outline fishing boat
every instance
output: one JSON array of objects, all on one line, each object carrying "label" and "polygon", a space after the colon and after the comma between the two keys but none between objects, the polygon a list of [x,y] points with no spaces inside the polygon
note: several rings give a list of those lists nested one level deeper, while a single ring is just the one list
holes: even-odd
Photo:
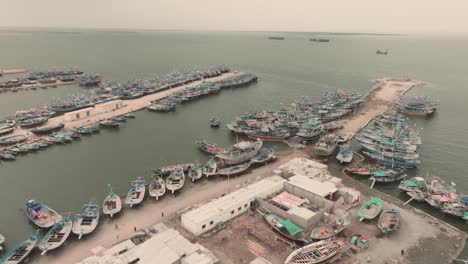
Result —
[{"label": "fishing boat", "polygon": [[139,204],[143,201],[145,195],[146,189],[144,180],[143,180],[139,178],[137,180],[133,181],[130,189],[127,195],[125,200],[125,204],[130,205],[128,206],[132,207]]},{"label": "fishing boat", "polygon": [[448,195],[442,194],[434,194],[430,195],[430,194],[426,196],[424,200],[427,203],[431,206],[437,209],[441,209],[443,208],[448,204],[452,203],[453,201]]},{"label": "fishing boat", "polygon": [[16,135],[15,135],[3,137],[0,138],[0,145],[3,146],[11,145],[19,143],[24,141],[28,138],[24,135],[20,134]]},{"label": "fishing boat", "polygon": [[398,167],[407,168],[414,168],[418,167],[421,163],[419,159],[413,160],[397,159],[393,159],[384,157],[381,155],[364,151],[363,150],[363,154],[371,160],[375,162],[383,165],[390,166],[394,167],[394,166]]},{"label": "fishing boat", "polygon": [[458,201],[454,201],[454,202],[444,204],[444,205],[442,208],[442,212],[443,212],[450,215],[458,217],[463,217],[466,210],[467,212],[468,208],[464,203]]},{"label": "fishing boat", "polygon": [[99,121],[99,125],[102,127],[107,128],[119,128],[120,126],[119,122],[118,122],[111,120],[104,120],[100,122]]},{"label": "fishing boat", "polygon": [[247,171],[249,168],[251,164],[251,162],[247,162],[247,163],[242,164],[229,167],[224,167],[226,168],[219,169],[217,174],[224,176],[232,176],[239,175]]},{"label": "fishing boat", "polygon": [[185,175],[183,170],[179,169],[174,171],[167,177],[166,182],[166,189],[170,191],[173,195],[176,191],[181,190],[184,185],[185,181]]},{"label": "fishing boat", "polygon": [[13,127],[8,127],[10,128],[6,128],[0,129],[0,136],[6,135],[14,131],[16,129]]},{"label": "fishing boat", "polygon": [[205,164],[202,170],[203,174],[208,177],[217,175],[218,173],[218,165],[217,161],[213,157]]},{"label": "fishing boat", "polygon": [[210,154],[213,155],[220,153],[223,149],[217,146],[217,144],[210,142],[206,140],[202,140],[204,141],[197,141],[197,145],[200,150],[202,151]]},{"label": "fishing boat", "polygon": [[76,214],[75,217],[72,229],[73,233],[79,236],[78,239],[81,239],[82,236],[92,233],[96,228],[99,222],[100,216],[100,212],[99,207],[96,202],[91,202],[84,205],[80,210],[79,214]]},{"label": "fishing boat", "polygon": [[125,117],[121,116],[117,116],[110,119],[110,120],[118,123],[122,123],[127,122],[127,119]]},{"label": "fishing boat", "polygon": [[201,178],[203,175],[202,167],[198,164],[193,165],[195,166],[190,167],[190,168],[187,175],[192,181],[193,182]]},{"label": "fishing boat", "polygon": [[349,225],[349,221],[348,221],[344,218],[338,218],[324,225],[311,230],[310,235],[310,239],[315,240],[319,240],[328,239],[337,235],[343,231]]},{"label": "fishing boat", "polygon": [[219,128],[221,123],[220,120],[215,117],[211,117],[210,122],[210,127],[215,128]]},{"label": "fishing boat", "polygon": [[396,105],[399,112],[406,115],[419,116],[426,117],[434,114],[437,110],[439,103],[432,99],[426,96],[420,97],[416,96],[414,97],[401,97],[399,101],[398,101]]},{"label": "fishing boat", "polygon": [[322,240],[310,244],[300,248],[292,252],[287,258],[284,263],[287,264],[310,264],[329,263],[329,261],[339,256],[344,251],[348,248],[347,243],[342,240],[331,239],[329,240]]},{"label": "fishing boat", "polygon": [[263,151],[262,151],[251,159],[251,163],[258,164],[265,164],[270,161],[276,159],[275,152],[275,151],[272,147],[271,149],[267,149]]},{"label": "fishing boat", "polygon": [[321,122],[317,120],[314,120],[309,122],[308,121],[307,125],[302,126],[296,134],[300,139],[307,141],[309,141],[319,137],[322,132],[322,128]]},{"label": "fishing boat", "polygon": [[397,209],[388,209],[383,211],[379,218],[378,225],[379,229],[385,234],[387,234],[395,231],[399,228],[400,220],[400,211]]},{"label": "fishing boat", "polygon": [[301,228],[294,224],[291,220],[287,219],[283,219],[277,215],[272,213],[267,213],[263,215],[265,220],[273,229],[284,237],[291,241],[298,243],[302,245],[308,244],[309,242],[306,237],[306,233]]},{"label": "fishing boat", "polygon": [[195,165],[194,163],[184,163],[186,164],[181,164],[169,165],[161,167],[157,167],[151,170],[156,174],[161,175],[163,176],[168,175],[170,175],[172,172],[181,170],[184,172],[188,172],[188,171],[191,167]]},{"label": "fishing boat", "polygon": [[65,126],[64,123],[59,123],[55,125],[54,125],[37,128],[31,129],[30,132],[37,135],[44,134],[48,134],[53,132],[56,131],[60,130]]},{"label": "fishing boat", "polygon": [[378,197],[374,197],[365,203],[357,212],[358,216],[360,217],[360,221],[369,220],[371,220],[378,216],[382,208],[382,204],[380,198]]},{"label": "fishing boat", "polygon": [[385,183],[389,183],[393,182],[400,181],[407,177],[407,175],[403,172],[406,170],[402,169],[394,168],[396,169],[385,169],[377,170],[373,172],[371,178],[370,176],[370,180],[374,180],[376,182]]},{"label": "fishing boat", "polygon": [[14,248],[5,254],[5,255],[0,261],[3,264],[18,264],[22,262],[32,251],[35,247],[38,241],[36,234],[32,234],[28,239],[24,241],[19,244]]},{"label": "fishing boat", "polygon": [[104,214],[108,215],[112,218],[114,214],[116,214],[120,212],[122,208],[122,204],[120,196],[119,196],[112,191],[112,187],[108,184],[108,194],[104,200],[102,209]]},{"label": "fishing boat", "polygon": [[398,187],[402,192],[410,192],[414,190],[419,190],[425,192],[427,189],[427,184],[426,180],[422,177],[413,177],[412,179],[406,180],[401,181]]},{"label": "fishing boat", "polygon": [[344,147],[340,147],[340,149],[336,157],[340,162],[341,163],[349,163],[352,161],[353,157],[353,152],[351,148],[350,147],[346,147],[342,146]]},{"label": "fishing boat", "polygon": [[152,181],[149,185],[148,191],[150,197],[155,197],[156,199],[157,200],[164,195],[166,191],[166,187],[165,182],[163,178],[157,175],[153,177]]},{"label": "fishing boat", "polygon": [[55,224],[46,234],[38,244],[38,248],[42,251],[41,255],[47,254],[46,252],[57,248],[64,244],[67,239],[71,233],[73,224],[72,220],[68,217],[64,217],[61,221]]},{"label": "fishing boat", "polygon": [[274,130],[267,128],[263,128],[258,131],[247,133],[244,134],[249,138],[252,139],[275,142],[284,141],[288,139],[292,136],[290,132],[285,130]]},{"label": "fishing boat", "polygon": [[131,113],[127,113],[123,115],[125,118],[132,119],[136,118],[135,114]]},{"label": "fishing boat", "polygon": [[358,176],[371,176],[373,171],[375,170],[373,167],[373,166],[361,164],[358,165],[349,167],[347,167],[343,170],[349,175]]},{"label": "fishing boat", "polygon": [[314,148],[314,153],[317,155],[325,157],[332,155],[336,148],[338,143],[337,142],[337,137],[332,134],[327,134],[325,135],[320,137],[320,139],[317,143]]},{"label": "fishing boat", "polygon": [[22,128],[29,128],[37,126],[44,124],[49,120],[50,116],[37,116],[39,117],[35,117],[18,121],[18,125]]},{"label": "fishing boat", "polygon": [[43,204],[39,203],[34,200],[29,200],[25,206],[25,212],[27,217],[35,224],[39,227],[44,228],[48,228],[52,226],[62,220],[62,216],[54,210],[50,208]]},{"label": "fishing boat", "polygon": [[256,141],[242,141],[229,147],[224,149],[220,152],[216,154],[216,157],[223,161],[224,165],[233,165],[242,163],[248,161],[253,157],[259,152],[261,148],[263,143],[260,139]]}]

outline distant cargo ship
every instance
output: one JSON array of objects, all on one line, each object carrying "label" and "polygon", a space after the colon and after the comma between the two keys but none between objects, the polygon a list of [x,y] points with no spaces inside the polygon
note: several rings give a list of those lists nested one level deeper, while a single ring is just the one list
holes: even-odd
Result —
[{"label": "distant cargo ship", "polygon": [[283,40],[286,38],[282,37],[268,37],[268,39],[275,40]]},{"label": "distant cargo ship", "polygon": [[329,42],[330,40],[329,39],[317,38],[311,38],[310,41],[317,42]]}]

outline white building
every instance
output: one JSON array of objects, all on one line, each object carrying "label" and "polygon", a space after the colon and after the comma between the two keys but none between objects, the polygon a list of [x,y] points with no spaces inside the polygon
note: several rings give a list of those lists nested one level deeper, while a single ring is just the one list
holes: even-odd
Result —
[{"label": "white building", "polygon": [[[289,180],[286,184],[292,186],[292,189],[300,189],[306,192],[325,198],[330,198],[331,200],[333,194],[338,190],[333,183],[329,182],[321,182],[302,175],[296,175],[289,178]],[[293,192],[297,194],[301,192],[295,191]]]},{"label": "white building", "polygon": [[199,244],[194,244],[189,241],[174,229],[170,229],[163,224],[159,224],[153,227],[157,233],[142,243],[137,245],[130,240],[126,240],[106,250],[100,246],[93,251],[94,255],[75,264],[127,264],[131,263],[146,264],[214,264],[219,263],[219,259],[207,249]]},{"label": "white building", "polygon": [[74,121],[90,117],[96,114],[96,110],[92,107],[88,107],[90,108],[86,108],[70,112],[64,114],[64,120],[67,121]]},{"label": "white building", "polygon": [[283,187],[285,180],[278,176],[273,176],[242,188],[187,212],[181,216],[181,222],[184,227],[192,233],[197,236],[216,227],[217,223],[225,222],[233,218],[246,211],[250,208],[252,202],[259,198],[264,198],[281,190]]},{"label": "white building", "polygon": [[123,107],[123,103],[122,100],[113,100],[115,101],[111,101],[96,105],[95,106],[96,111],[100,113],[104,113],[114,111]]}]

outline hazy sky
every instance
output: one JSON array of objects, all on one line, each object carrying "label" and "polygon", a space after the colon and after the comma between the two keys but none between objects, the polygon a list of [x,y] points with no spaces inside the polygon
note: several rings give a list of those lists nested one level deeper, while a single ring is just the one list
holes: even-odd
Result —
[{"label": "hazy sky", "polygon": [[0,0],[0,27],[58,27],[91,28],[203,30],[297,31],[369,32],[380,33],[464,33],[468,33],[468,0],[394,0],[388,1],[372,0],[223,0],[66,0]]}]

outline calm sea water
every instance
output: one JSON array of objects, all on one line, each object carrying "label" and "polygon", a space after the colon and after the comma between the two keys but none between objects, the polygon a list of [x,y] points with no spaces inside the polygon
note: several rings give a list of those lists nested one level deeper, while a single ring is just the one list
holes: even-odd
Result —
[{"label": "calm sea water", "polygon": [[[468,158],[468,141],[466,134],[468,127],[466,120],[468,91],[466,85],[467,63],[461,58],[467,58],[468,37],[447,38],[404,36],[330,36],[331,43],[310,43],[306,35],[287,34],[284,41],[267,40],[268,33],[136,32],[72,31],[68,32],[0,31],[0,68],[50,69],[76,66],[83,71],[101,73],[108,79],[123,80],[146,77],[211,65],[225,64],[235,70],[252,71],[259,75],[259,82],[249,87],[223,91],[218,95],[178,107],[175,113],[160,114],[141,111],[117,132],[105,131],[65,146],[59,146],[21,157],[15,162],[1,162],[0,170],[0,232],[7,237],[9,247],[28,236],[34,229],[20,210],[28,199],[33,198],[44,202],[61,212],[75,212],[91,198],[103,200],[107,183],[112,184],[117,192],[125,194],[132,179],[149,174],[149,169],[158,165],[178,162],[205,161],[206,157],[195,148],[195,140],[205,138],[225,146],[237,140],[224,128],[214,130],[209,128],[208,121],[213,114],[226,123],[243,111],[278,107],[282,103],[288,103],[303,96],[318,97],[326,90],[340,87],[364,93],[372,87],[372,79],[383,76],[418,79],[432,83],[426,87],[414,89],[411,93],[434,96],[441,101],[440,111],[431,119],[411,119],[420,129],[424,144],[420,151],[424,165],[410,174],[435,174],[457,184],[457,189],[466,193],[468,189],[466,162]],[[71,85],[52,89],[0,94],[0,117],[8,116],[16,110],[42,106],[53,99],[80,92],[83,88]],[[465,230],[466,226],[462,221],[442,215],[425,206],[417,206]],[[384,191],[398,196],[394,186],[378,187]],[[390,49],[389,56],[375,55],[376,49]],[[14,75],[0,77],[4,81]]]}]

